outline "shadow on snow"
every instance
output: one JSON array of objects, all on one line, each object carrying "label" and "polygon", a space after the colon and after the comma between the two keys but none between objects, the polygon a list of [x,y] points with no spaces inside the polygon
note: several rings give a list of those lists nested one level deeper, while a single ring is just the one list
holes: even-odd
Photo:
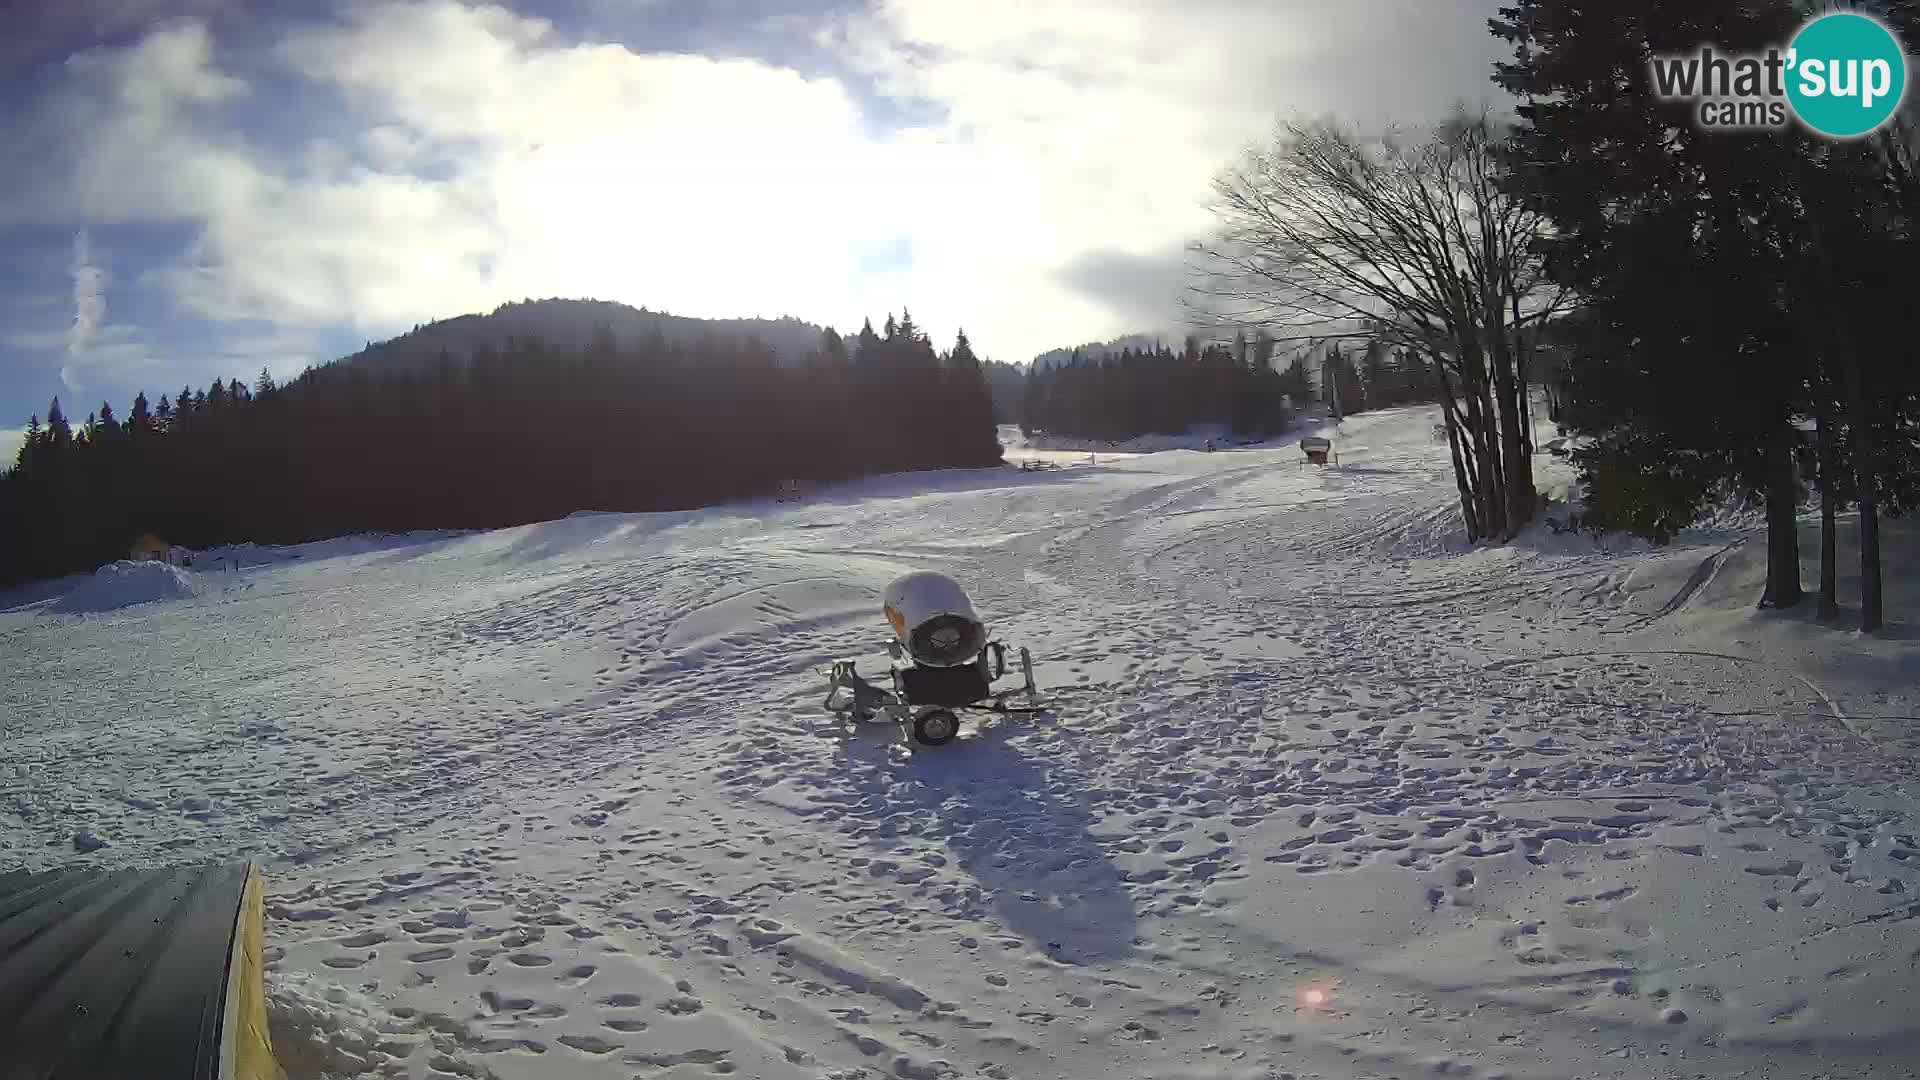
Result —
[{"label": "shadow on snow", "polygon": [[846,779],[860,789],[861,805],[873,814],[911,813],[909,831],[882,823],[871,839],[892,846],[902,831],[941,838],[958,866],[979,884],[982,901],[1001,924],[1062,962],[1077,963],[1122,958],[1133,949],[1137,918],[1131,894],[1092,830],[1096,820],[1059,778],[1012,746],[1009,728],[994,723],[975,731],[969,722],[966,735],[940,748],[918,748],[903,761],[895,751],[900,737],[884,726],[848,740],[841,762]]}]

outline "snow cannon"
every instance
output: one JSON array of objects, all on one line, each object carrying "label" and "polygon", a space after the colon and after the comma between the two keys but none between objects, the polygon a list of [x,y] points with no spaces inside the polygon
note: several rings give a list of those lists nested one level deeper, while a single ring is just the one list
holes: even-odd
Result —
[{"label": "snow cannon", "polygon": [[930,571],[917,571],[898,577],[886,588],[883,611],[900,644],[917,663],[944,669],[968,663],[981,653],[988,641],[988,629],[975,612],[969,597],[957,581],[947,575]]},{"label": "snow cannon", "polygon": [[[836,715],[863,722],[893,723],[909,730],[916,741],[932,747],[947,743],[960,733],[959,711],[968,709],[1003,714],[1039,713],[1030,652],[1022,646],[1017,652],[1023,686],[995,691],[992,683],[1006,675],[1008,646],[990,638],[988,627],[959,583],[945,574],[921,570],[897,577],[885,590],[882,611],[894,635],[886,647],[891,660],[889,689],[860,677],[852,660],[837,661],[828,671],[829,691],[823,707]],[[1027,704],[1021,708],[1009,705],[1006,698],[1024,692]]]}]

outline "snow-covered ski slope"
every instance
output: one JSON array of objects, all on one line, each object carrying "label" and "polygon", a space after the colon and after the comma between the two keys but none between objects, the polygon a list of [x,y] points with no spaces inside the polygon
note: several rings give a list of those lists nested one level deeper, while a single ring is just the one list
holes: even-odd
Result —
[{"label": "snow-covered ski slope", "polygon": [[[1753,613],[1761,542],[1734,516],[1663,551],[1532,532],[1512,546],[1470,551],[1455,533],[1455,494],[1430,409],[1355,417],[1340,428],[1340,469],[1299,468],[1296,447],[1148,454],[1039,473],[1005,469],[876,479],[808,499],[660,515],[590,515],[498,532],[329,547],[198,579],[194,596],[94,615],[58,614],[42,590],[0,618],[0,868],[254,855],[266,867],[276,1047],[292,1075],[537,1078],[856,1077],[1066,1078],[1908,1076],[1920,1061],[1920,720],[1920,642],[1902,625],[1877,639]],[[889,730],[840,731],[820,709],[824,666],[849,655],[880,671],[885,581],[918,567],[956,574],[1003,639],[1032,647],[1054,715],[997,722],[939,750],[912,750]],[[1893,531],[1891,610],[1913,616],[1911,532]]]}]

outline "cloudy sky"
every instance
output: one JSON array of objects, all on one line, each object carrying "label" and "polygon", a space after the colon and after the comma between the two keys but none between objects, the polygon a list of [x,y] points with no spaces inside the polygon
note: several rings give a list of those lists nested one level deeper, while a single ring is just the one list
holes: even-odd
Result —
[{"label": "cloudy sky", "polygon": [[222,377],[292,373],[422,323],[524,297],[592,296],[698,316],[788,315],[849,328],[905,305],[941,339],[962,324],[985,355],[1019,361],[1049,347],[1176,323],[1181,242],[1204,228],[1208,178],[1281,115],[1336,112],[1364,122],[1431,120],[1457,99],[1485,100],[1497,45],[1484,30],[1498,0],[514,0],[500,7],[447,0],[64,0],[11,18],[0,51],[0,132],[10,160],[0,175],[0,429],[16,428],[58,393],[70,416]]}]

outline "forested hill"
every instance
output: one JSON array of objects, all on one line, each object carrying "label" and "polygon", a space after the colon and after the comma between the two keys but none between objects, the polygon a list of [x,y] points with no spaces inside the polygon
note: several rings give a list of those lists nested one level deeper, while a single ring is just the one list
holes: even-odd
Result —
[{"label": "forested hill", "polygon": [[503,350],[510,340],[536,340],[562,352],[585,348],[604,330],[621,349],[643,346],[657,336],[666,344],[684,347],[708,338],[721,345],[739,345],[756,338],[784,362],[796,362],[820,345],[823,327],[793,318],[766,319],[756,318],[705,319],[681,316],[600,300],[546,299],[506,303],[487,314],[469,314],[425,324],[389,340],[374,344],[340,361],[390,372],[423,370],[434,365],[443,354],[464,362],[484,346]]},{"label": "forested hill", "polygon": [[1125,335],[1106,342],[1092,342],[1073,347],[1056,348],[1037,355],[1032,362],[1034,367],[1043,369],[1062,366],[1071,362],[1076,354],[1087,360],[1097,359],[1131,350],[1137,352],[1153,352],[1168,343],[1161,338],[1145,332]]},{"label": "forested hill", "polygon": [[658,334],[624,342],[603,336],[583,347],[557,346],[531,335],[411,368],[341,362],[311,369],[282,385],[264,371],[251,387],[235,379],[132,402],[122,414],[104,402],[81,423],[70,422],[57,398],[30,423],[15,466],[0,478],[0,582],[85,570],[126,555],[135,539],[149,532],[194,548],[238,541],[289,543],[365,531],[500,527],[557,518],[578,510],[648,511],[684,509],[882,472],[994,465],[1002,461],[988,379],[964,334],[940,350],[904,313],[846,340],[831,329],[817,333],[803,356],[783,364],[769,348],[715,335],[677,344]]}]

